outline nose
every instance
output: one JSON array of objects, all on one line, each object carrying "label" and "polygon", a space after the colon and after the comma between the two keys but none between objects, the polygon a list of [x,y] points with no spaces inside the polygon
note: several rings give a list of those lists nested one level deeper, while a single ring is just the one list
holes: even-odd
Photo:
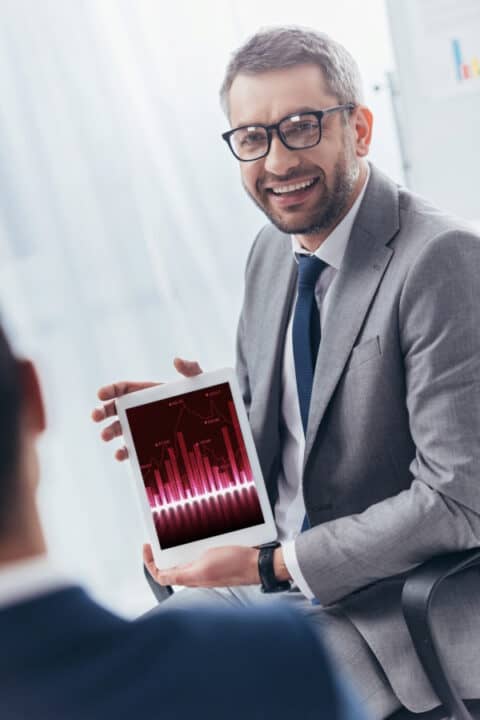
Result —
[{"label": "nose", "polygon": [[268,154],[265,158],[264,168],[266,171],[279,176],[287,175],[291,170],[300,164],[300,159],[296,151],[288,149],[280,140],[276,132],[273,132],[270,149]]}]

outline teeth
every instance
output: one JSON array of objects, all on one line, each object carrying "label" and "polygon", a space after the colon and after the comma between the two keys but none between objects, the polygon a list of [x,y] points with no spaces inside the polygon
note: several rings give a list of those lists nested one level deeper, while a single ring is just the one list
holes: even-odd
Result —
[{"label": "teeth", "polygon": [[301,183],[287,185],[280,187],[276,188],[272,188],[273,194],[281,194],[291,192],[298,190],[307,188],[312,185],[315,180],[315,178]]}]

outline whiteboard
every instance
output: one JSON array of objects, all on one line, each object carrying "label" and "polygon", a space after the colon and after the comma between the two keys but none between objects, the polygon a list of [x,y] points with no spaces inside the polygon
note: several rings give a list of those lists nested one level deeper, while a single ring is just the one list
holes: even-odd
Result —
[{"label": "whiteboard", "polygon": [[480,0],[386,0],[388,16],[396,63],[396,68],[393,78],[393,90],[406,179],[409,187],[442,208],[474,221],[480,221]]}]

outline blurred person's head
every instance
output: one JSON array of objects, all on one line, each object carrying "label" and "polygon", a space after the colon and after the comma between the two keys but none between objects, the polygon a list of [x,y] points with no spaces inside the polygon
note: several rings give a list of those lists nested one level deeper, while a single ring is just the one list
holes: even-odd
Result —
[{"label": "blurred person's head", "polygon": [[[259,31],[234,53],[227,68],[220,93],[222,105],[229,118],[232,129],[238,129],[229,139],[230,147],[239,160],[242,182],[248,194],[274,225],[284,232],[301,235],[314,243],[327,235],[349,210],[360,190],[367,172],[365,159],[369,150],[372,126],[372,114],[364,105],[360,74],[356,62],[344,47],[323,33],[296,27],[278,27]],[[281,126],[267,132],[262,127],[282,122]]]},{"label": "blurred person's head", "polygon": [[35,369],[30,361],[15,358],[3,330],[0,326],[0,563],[7,563],[44,552],[45,547],[37,511],[35,497],[39,476],[39,467],[36,444],[38,436],[45,428],[45,416],[41,393]]}]

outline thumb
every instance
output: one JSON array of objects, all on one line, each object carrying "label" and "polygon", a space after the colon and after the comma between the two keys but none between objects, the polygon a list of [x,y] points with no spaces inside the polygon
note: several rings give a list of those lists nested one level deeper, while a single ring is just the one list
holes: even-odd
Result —
[{"label": "thumb", "polygon": [[203,371],[199,365],[197,361],[188,361],[178,357],[174,359],[174,365],[177,371],[181,374],[187,377],[192,377],[201,374]]},{"label": "thumb", "polygon": [[146,565],[153,562],[154,559],[152,549],[150,544],[144,544],[143,547],[143,560]]}]

